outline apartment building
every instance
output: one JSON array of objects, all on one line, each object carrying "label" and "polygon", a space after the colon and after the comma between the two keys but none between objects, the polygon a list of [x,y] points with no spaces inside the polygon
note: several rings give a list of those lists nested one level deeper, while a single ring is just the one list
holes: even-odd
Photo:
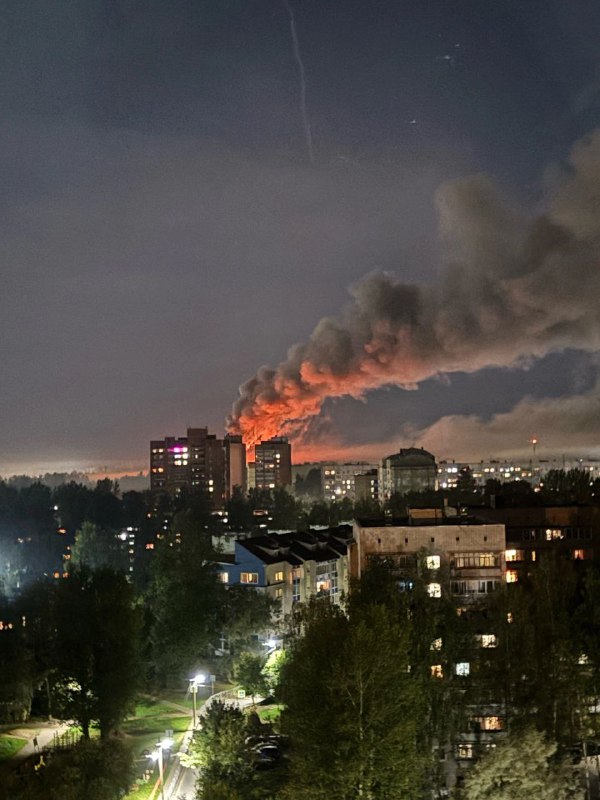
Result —
[{"label": "apartment building", "polygon": [[290,613],[295,605],[306,601],[313,596],[330,598],[332,602],[338,603],[342,595],[348,592],[348,572],[347,547],[352,535],[352,528],[346,525],[324,530],[266,535],[236,540],[233,559],[223,561],[217,565],[220,580],[226,585],[248,586],[266,593],[277,602],[280,618]]}]

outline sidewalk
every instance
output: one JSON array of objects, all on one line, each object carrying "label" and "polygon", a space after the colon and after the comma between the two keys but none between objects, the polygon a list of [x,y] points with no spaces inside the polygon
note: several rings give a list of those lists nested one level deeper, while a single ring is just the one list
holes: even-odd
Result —
[{"label": "sidewalk", "polygon": [[50,746],[56,734],[60,735],[69,729],[70,725],[56,721],[39,721],[25,723],[2,731],[2,734],[27,739],[27,743],[17,752],[3,762],[3,767],[9,767],[14,770],[26,759]]}]

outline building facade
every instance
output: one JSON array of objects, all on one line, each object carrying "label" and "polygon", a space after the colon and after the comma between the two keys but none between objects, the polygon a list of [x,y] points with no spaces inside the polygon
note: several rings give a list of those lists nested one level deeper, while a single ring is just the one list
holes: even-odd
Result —
[{"label": "building facade", "polygon": [[434,456],[422,448],[407,448],[401,450],[397,453],[382,459],[379,471],[379,488],[381,501],[386,501],[394,494],[404,495],[410,492],[420,492],[437,489],[437,467]]},{"label": "building facade", "polygon": [[259,443],[255,447],[254,485],[257,490],[270,490],[281,487],[291,487],[292,483],[291,454],[291,446],[286,437],[276,437]]},{"label": "building facade", "polygon": [[321,464],[321,493],[323,498],[328,501],[333,500],[340,500],[346,497],[353,502],[356,500],[356,488],[357,478],[369,471],[377,468],[376,464],[370,464],[363,462],[357,462],[353,463],[325,463]]}]

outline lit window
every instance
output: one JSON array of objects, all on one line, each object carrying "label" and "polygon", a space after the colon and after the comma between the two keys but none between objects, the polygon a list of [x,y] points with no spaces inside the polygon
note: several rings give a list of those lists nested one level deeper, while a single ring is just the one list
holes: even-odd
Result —
[{"label": "lit window", "polygon": [[480,647],[485,648],[495,648],[497,645],[497,639],[496,635],[492,634],[481,634],[475,636],[476,640]]},{"label": "lit window", "polygon": [[483,716],[473,718],[474,722],[479,725],[480,730],[485,731],[500,731],[504,729],[504,718],[497,716]]},{"label": "lit window", "polygon": [[274,595],[276,599],[281,599],[283,596],[283,588],[281,587],[277,587],[275,590],[275,591]]},{"label": "lit window", "polygon": [[578,660],[578,664],[581,665],[585,665],[589,663],[589,657],[584,653],[583,653],[579,656]]},{"label": "lit window", "polygon": [[243,584],[258,584],[258,573],[250,572],[242,572],[240,575],[240,582]]},{"label": "lit window", "polygon": [[456,757],[460,760],[464,760],[473,759],[474,755],[473,744],[471,743],[461,743],[456,746]]},{"label": "lit window", "polygon": [[506,575],[506,582],[509,583],[516,583],[518,580],[518,574],[516,570],[507,570]]},{"label": "lit window", "polygon": [[432,570],[436,570],[440,568],[440,555],[431,555],[426,557],[426,568]]},{"label": "lit window", "polygon": [[437,583],[431,583],[427,585],[427,589],[429,596],[433,598],[437,598],[441,597],[441,584]]},{"label": "lit window", "polygon": [[283,571],[279,571],[275,573],[274,577],[274,581],[276,582],[280,582],[284,580],[284,575]]},{"label": "lit window", "polygon": [[574,549],[573,552],[572,556],[574,560],[584,560],[585,558],[585,551],[582,549]]},{"label": "lit window", "polygon": [[430,646],[430,650],[441,650],[442,648],[442,638],[437,638],[432,641],[432,642]]},{"label": "lit window", "polygon": [[439,679],[443,678],[443,669],[442,665],[438,664],[434,665],[431,665],[431,676]]},{"label": "lit window", "polygon": [[470,662],[459,662],[455,664],[455,674],[458,676],[468,676],[470,673]]},{"label": "lit window", "polygon": [[229,582],[229,573],[227,572],[219,572],[218,575],[218,579],[221,583],[226,584]]}]

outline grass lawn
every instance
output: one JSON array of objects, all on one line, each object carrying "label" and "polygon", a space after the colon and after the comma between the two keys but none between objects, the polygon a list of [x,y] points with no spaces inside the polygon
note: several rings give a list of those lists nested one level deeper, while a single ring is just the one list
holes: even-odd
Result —
[{"label": "grass lawn", "polygon": [[172,706],[173,702],[177,705],[186,705],[171,698],[163,698],[143,697],[136,705],[134,717],[138,719],[141,718],[161,716],[180,715],[179,711]]},{"label": "grass lawn", "polygon": [[18,752],[27,743],[27,739],[5,735],[0,735],[0,761],[8,759]]},{"label": "grass lawn", "polygon": [[281,706],[269,706],[262,708],[259,706],[256,710],[260,719],[262,723],[275,722],[278,720],[281,713]]}]

